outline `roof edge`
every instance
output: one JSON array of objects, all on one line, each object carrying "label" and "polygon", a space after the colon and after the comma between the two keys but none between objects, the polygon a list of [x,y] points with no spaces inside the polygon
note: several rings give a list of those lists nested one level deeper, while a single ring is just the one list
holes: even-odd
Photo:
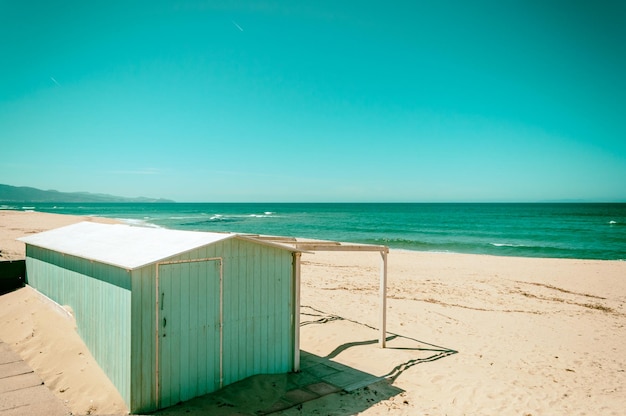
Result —
[{"label": "roof edge", "polygon": [[250,236],[239,234],[234,234],[227,238],[236,238],[241,240],[253,242],[258,244],[285,250],[292,252],[304,253],[305,251],[286,244],[277,243],[265,240],[255,238]]}]

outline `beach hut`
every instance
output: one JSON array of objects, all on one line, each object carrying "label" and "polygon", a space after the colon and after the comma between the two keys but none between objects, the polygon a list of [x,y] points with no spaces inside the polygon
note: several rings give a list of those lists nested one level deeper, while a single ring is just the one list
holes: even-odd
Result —
[{"label": "beach hut", "polygon": [[26,283],[61,305],[72,307],[79,333],[99,364],[119,391],[132,413],[153,411],[217,390],[226,385],[256,374],[284,373],[299,370],[299,292],[300,250],[291,246],[241,235],[184,231],[84,222],[21,238],[26,244]]}]

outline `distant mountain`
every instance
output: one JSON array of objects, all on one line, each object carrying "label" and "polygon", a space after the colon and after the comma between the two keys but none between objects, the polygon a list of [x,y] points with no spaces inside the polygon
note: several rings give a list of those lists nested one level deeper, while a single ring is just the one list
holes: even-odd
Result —
[{"label": "distant mountain", "polygon": [[112,203],[117,202],[121,203],[128,202],[144,202],[148,203],[175,202],[171,200],[142,197],[131,198],[102,194],[98,194],[86,192],[61,192],[54,190],[45,190],[29,187],[17,187],[8,185],[0,184],[0,201],[5,202],[110,202]]}]

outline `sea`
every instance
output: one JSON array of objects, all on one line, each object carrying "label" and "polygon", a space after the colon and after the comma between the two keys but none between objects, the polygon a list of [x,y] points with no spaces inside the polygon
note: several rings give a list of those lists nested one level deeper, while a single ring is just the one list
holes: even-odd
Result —
[{"label": "sea", "polygon": [[0,209],[8,209],[115,218],[127,223],[142,226],[185,230],[230,232],[298,237],[346,242],[386,245],[393,249],[531,257],[617,260],[626,261],[626,203],[53,203],[20,204],[0,202]]}]

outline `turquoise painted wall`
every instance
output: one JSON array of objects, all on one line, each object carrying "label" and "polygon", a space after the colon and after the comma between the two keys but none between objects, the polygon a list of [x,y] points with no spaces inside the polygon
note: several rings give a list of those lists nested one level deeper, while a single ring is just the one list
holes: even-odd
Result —
[{"label": "turquoise painted wall", "polygon": [[160,406],[167,407],[192,398],[218,390],[220,385],[220,260],[202,261],[159,265],[159,290],[161,294],[159,312],[159,394]]},{"label": "turquoise painted wall", "polygon": [[269,374],[284,373],[292,370],[293,358],[293,339],[292,316],[293,304],[292,287],[292,256],[291,252],[240,240],[229,240],[224,243],[224,386],[255,374]]},{"label": "turquoise painted wall", "polygon": [[156,347],[156,318],[155,311],[156,305],[155,298],[156,294],[155,279],[155,264],[132,271],[132,318],[131,325],[133,337],[131,339],[131,396],[128,404],[132,412],[147,412],[156,409],[157,398],[155,389]]},{"label": "turquoise painted wall", "polygon": [[61,305],[68,305],[73,309],[78,332],[81,337],[100,366],[118,390],[126,402],[130,402],[131,324],[130,316],[131,308],[130,275],[126,270],[53,251],[27,245],[26,267],[27,271],[27,283],[45,295]]}]

